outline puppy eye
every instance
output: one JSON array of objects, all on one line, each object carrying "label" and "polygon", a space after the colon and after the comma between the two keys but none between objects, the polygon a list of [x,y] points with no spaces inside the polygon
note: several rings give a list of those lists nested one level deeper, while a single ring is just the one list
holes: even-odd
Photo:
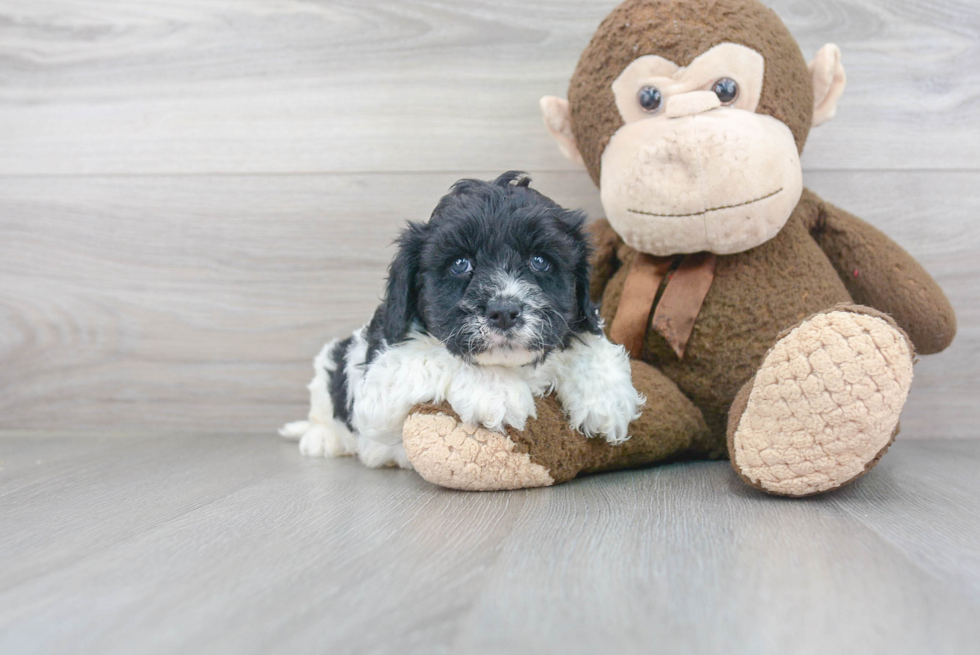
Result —
[{"label": "puppy eye", "polygon": [[536,255],[531,257],[529,264],[532,269],[538,272],[547,272],[552,267],[549,261],[540,255]]},{"label": "puppy eye", "polygon": [[652,113],[656,113],[661,108],[662,102],[662,94],[658,88],[651,86],[644,86],[638,93],[638,101],[641,107],[645,112]]},{"label": "puppy eye", "polygon": [[466,258],[458,258],[450,265],[450,272],[454,275],[462,275],[473,270],[472,262]]},{"label": "puppy eye", "polygon": [[726,77],[720,79],[715,82],[711,89],[716,94],[723,105],[729,105],[735,102],[738,96],[739,90],[738,84],[731,78]]}]

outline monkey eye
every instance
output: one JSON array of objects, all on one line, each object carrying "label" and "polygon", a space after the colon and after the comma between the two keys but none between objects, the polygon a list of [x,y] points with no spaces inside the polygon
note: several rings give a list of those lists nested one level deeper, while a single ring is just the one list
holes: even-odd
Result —
[{"label": "monkey eye", "polygon": [[535,271],[540,272],[547,272],[551,267],[550,262],[542,256],[538,255],[531,256],[529,263],[530,267]]},{"label": "monkey eye", "polygon": [[656,113],[662,107],[662,95],[659,89],[653,86],[644,86],[638,93],[638,101],[641,107],[645,112],[652,113]]},{"label": "monkey eye", "polygon": [[735,102],[738,96],[739,90],[738,84],[732,78],[726,77],[720,79],[715,82],[711,89],[716,94],[723,105],[729,105]]},{"label": "monkey eye", "polygon": [[450,265],[450,271],[453,275],[460,276],[473,270],[472,262],[466,258],[458,258]]}]

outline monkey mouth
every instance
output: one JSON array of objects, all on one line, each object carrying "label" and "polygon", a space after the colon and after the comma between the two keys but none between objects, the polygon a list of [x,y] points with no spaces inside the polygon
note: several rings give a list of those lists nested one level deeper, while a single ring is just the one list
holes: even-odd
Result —
[{"label": "monkey mouth", "polygon": [[755,199],[739,203],[728,205],[709,208],[701,211],[689,213],[677,214],[670,214],[649,212],[635,209],[628,209],[629,212],[648,216],[659,217],[678,218],[700,216],[711,212],[716,211],[741,207],[757,203],[772,197],[783,191],[782,187],[777,190]]}]

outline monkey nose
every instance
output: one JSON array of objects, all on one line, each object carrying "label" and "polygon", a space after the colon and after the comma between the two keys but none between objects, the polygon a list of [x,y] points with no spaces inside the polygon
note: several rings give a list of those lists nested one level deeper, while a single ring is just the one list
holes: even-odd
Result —
[{"label": "monkey nose", "polygon": [[510,329],[518,320],[522,313],[522,306],[518,301],[509,298],[507,299],[495,299],[490,302],[487,307],[487,318],[489,323],[493,326],[503,331]]},{"label": "monkey nose", "polygon": [[721,106],[720,100],[714,92],[705,90],[689,92],[669,97],[667,103],[665,113],[668,118],[677,118],[699,114],[715,109]]}]

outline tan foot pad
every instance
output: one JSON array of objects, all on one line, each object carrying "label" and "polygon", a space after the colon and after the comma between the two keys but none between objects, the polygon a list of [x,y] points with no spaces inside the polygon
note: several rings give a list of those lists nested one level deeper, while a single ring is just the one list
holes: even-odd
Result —
[{"label": "tan foot pad", "polygon": [[756,375],[739,422],[730,437],[730,453],[735,469],[752,485],[777,495],[802,496],[837,488],[871,468],[890,443],[911,384],[913,357],[906,336],[888,320],[874,315],[847,311],[832,311],[810,318],[776,343]]},{"label": "tan foot pad", "polygon": [[500,490],[547,486],[554,484],[554,480],[545,467],[532,462],[529,455],[517,451],[515,443],[505,435],[458,421],[446,414],[410,414],[403,425],[403,441],[407,456],[419,474],[428,481],[444,487],[466,490]]}]

